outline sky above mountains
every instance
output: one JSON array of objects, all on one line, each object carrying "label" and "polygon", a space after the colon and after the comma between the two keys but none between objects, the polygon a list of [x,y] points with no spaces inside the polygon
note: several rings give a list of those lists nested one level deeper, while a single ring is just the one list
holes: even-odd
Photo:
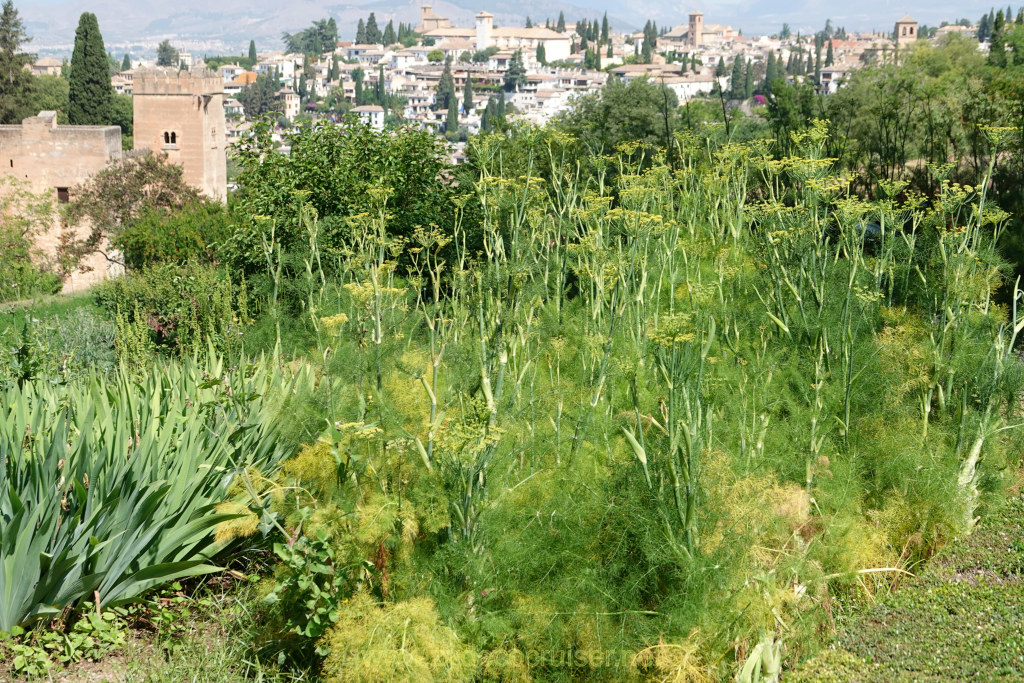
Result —
[{"label": "sky above mountains", "polygon": [[[200,0],[14,0],[33,40],[28,48],[45,52],[70,50],[79,16],[84,10],[96,13],[106,43],[111,47],[136,45],[140,50],[165,38],[195,42],[198,49],[239,48],[256,38],[260,49],[279,49],[281,31],[299,31],[315,19],[335,16],[342,38],[353,37],[356,21],[374,11],[381,27],[390,19],[416,24],[421,2],[414,0],[366,0],[343,3],[332,0],[221,0],[214,3]],[[614,28],[638,28],[650,17],[661,27],[685,23],[691,9],[702,10],[706,23],[730,24],[750,36],[777,32],[787,22],[793,31],[807,33],[822,29],[826,19],[849,30],[891,31],[894,21],[908,13],[923,24],[935,25],[962,17],[975,21],[992,7],[991,2],[908,2],[904,0],[863,0],[855,3],[837,0],[721,0],[698,2],[687,0],[639,0],[627,3],[611,0],[437,0],[432,3],[437,13],[450,17],[455,25],[472,25],[472,15],[484,8],[494,14],[497,24],[521,24],[527,15],[536,23],[564,12],[567,20],[597,17],[607,11]]]}]

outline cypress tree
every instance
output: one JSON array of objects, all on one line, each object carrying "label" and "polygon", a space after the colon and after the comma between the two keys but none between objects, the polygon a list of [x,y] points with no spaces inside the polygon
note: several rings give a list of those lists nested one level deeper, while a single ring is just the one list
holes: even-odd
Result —
[{"label": "cypress tree", "polygon": [[361,17],[358,21],[355,39],[355,44],[366,44],[366,29],[364,21]]},{"label": "cypress tree", "polygon": [[750,99],[753,95],[754,88],[753,83],[753,65],[751,61],[747,61],[745,72],[743,88],[743,95],[744,99]]},{"label": "cypress tree", "polygon": [[543,43],[539,42],[537,47],[536,54],[536,61],[542,65],[546,65],[546,49]]},{"label": "cypress tree", "polygon": [[832,66],[834,62],[834,53],[832,40],[830,39],[828,43],[825,64],[826,67]]},{"label": "cypress tree", "polygon": [[532,22],[529,16],[527,16],[526,19],[525,28],[532,28],[533,26]]},{"label": "cypress tree", "polygon": [[560,11],[558,19],[555,30],[560,33],[565,33],[565,24],[564,13]]},{"label": "cypress tree", "polygon": [[763,90],[770,93],[772,81],[776,79],[776,62],[774,52],[769,52],[768,59],[766,64],[764,85]]},{"label": "cypress tree", "polygon": [[364,105],[363,84],[363,70],[358,67],[351,72],[351,76],[354,84],[354,102],[356,106]]},{"label": "cypress tree", "polygon": [[715,70],[715,76],[718,77],[725,76],[727,72],[726,67],[724,60],[724,57],[720,57]]},{"label": "cypress tree", "polygon": [[990,43],[990,49],[988,59],[988,65],[996,67],[1005,67],[1007,63],[1005,48],[1004,34],[1005,26],[1005,18],[1002,8],[996,13],[992,28]]},{"label": "cypress tree", "polygon": [[463,111],[468,115],[473,112],[474,108],[473,101],[473,91],[471,74],[467,71],[463,96]]},{"label": "cypress tree", "polygon": [[735,99],[741,99],[743,95],[742,88],[743,82],[743,63],[738,55],[734,60],[730,78],[730,83],[731,97]]},{"label": "cypress tree", "polygon": [[254,65],[258,60],[257,52],[254,40],[251,40],[249,45],[248,54],[248,58]]},{"label": "cypress tree", "polygon": [[601,31],[601,41],[604,43],[610,43],[610,30],[607,12],[605,12],[602,20]]},{"label": "cypress tree", "polygon": [[447,111],[445,127],[445,131],[448,135],[452,135],[458,131],[458,104],[455,98],[453,97]]},{"label": "cypress tree", "polygon": [[611,58],[614,56],[613,47],[612,43],[609,40],[607,47],[606,57]]},{"label": "cypress tree", "polygon": [[365,25],[365,38],[367,43],[372,44],[376,44],[381,42],[382,36],[381,32],[377,25],[375,14],[371,12]]},{"label": "cypress tree", "polygon": [[392,20],[389,21],[383,33],[383,41],[385,45],[391,45],[398,41],[397,40]]},{"label": "cypress tree", "polygon": [[25,95],[32,87],[32,76],[24,67],[32,62],[31,55],[19,51],[23,45],[31,40],[25,31],[23,22],[11,0],[6,0],[3,4],[0,16],[0,123],[18,123],[23,113],[30,113],[34,114],[39,112],[26,112],[21,110]]},{"label": "cypress tree", "polygon": [[506,73],[505,84],[505,90],[511,92],[516,91],[526,83],[526,72],[522,57],[521,51],[517,50],[513,55],[509,63],[508,69]]},{"label": "cypress tree", "polygon": [[81,16],[76,33],[69,80],[69,95],[68,114],[70,123],[74,125],[102,125],[109,121],[113,99],[113,90],[110,79],[108,61],[97,19],[94,13],[85,12]]},{"label": "cypress tree", "polygon": [[451,56],[445,59],[445,66],[438,85],[436,93],[436,109],[450,109],[457,106],[455,94],[454,82],[451,71]]},{"label": "cypress tree", "polygon": [[487,132],[491,130],[491,120],[494,115],[496,107],[494,98],[493,96],[488,99],[488,101],[484,111],[481,116],[481,130]]},{"label": "cypress tree", "polygon": [[129,54],[126,53],[123,58],[121,65],[121,71],[126,71],[131,69],[131,60]]}]

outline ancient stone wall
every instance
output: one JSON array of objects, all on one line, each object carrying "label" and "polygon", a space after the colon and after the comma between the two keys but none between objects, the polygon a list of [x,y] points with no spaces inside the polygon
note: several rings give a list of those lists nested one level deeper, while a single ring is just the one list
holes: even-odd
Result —
[{"label": "ancient stone wall", "polygon": [[[103,169],[112,160],[121,158],[121,129],[116,126],[57,126],[55,112],[48,111],[22,121],[21,125],[0,125],[0,173],[20,180],[21,187],[33,193],[48,196],[58,206],[71,198],[75,187],[83,182],[91,175]],[[87,258],[84,263],[88,271],[74,273],[65,283],[64,291],[80,290],[104,278],[111,269],[104,254],[98,253]],[[50,229],[37,237],[36,245],[46,258],[55,257],[63,227],[58,218]],[[0,183],[0,193],[14,190],[10,183]],[[88,234],[88,227],[82,226],[77,231]]]}]

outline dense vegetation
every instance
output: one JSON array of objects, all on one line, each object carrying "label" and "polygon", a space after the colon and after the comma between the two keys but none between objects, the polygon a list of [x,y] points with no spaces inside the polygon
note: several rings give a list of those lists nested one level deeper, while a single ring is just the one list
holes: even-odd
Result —
[{"label": "dense vegetation", "polygon": [[[1021,142],[1011,111],[996,111],[971,130],[971,164],[905,163],[887,175],[871,153],[836,155],[835,121],[781,117],[787,87],[775,88],[767,124],[720,126],[694,102],[679,112],[654,85],[618,85],[548,129],[520,127],[470,140],[467,165],[451,167],[432,137],[408,129],[377,134],[364,127],[300,126],[289,134],[290,155],[277,153],[260,127],[237,154],[239,188],[225,212],[194,201],[116,202],[101,230],[133,254],[129,276],[103,285],[76,313],[28,316],[1,329],[3,496],[0,500],[0,567],[32,567],[32,572],[0,572],[0,617],[16,674],[45,671],[31,647],[51,631],[75,634],[97,611],[137,623],[162,623],[165,606],[144,603],[135,617],[115,611],[148,587],[219,565],[262,569],[236,649],[247,675],[337,680],[774,680],[803,661],[835,669],[864,664],[856,642],[842,641],[848,652],[819,654],[833,634],[945,546],[960,544],[993,515],[1020,466],[1022,293],[998,247],[1013,227],[993,179],[1012,170]],[[644,92],[642,128],[617,115],[629,87]],[[187,220],[212,222],[223,238],[204,240],[188,230]],[[186,261],[173,248],[181,234],[200,252]],[[63,662],[89,656],[65,647]]]}]

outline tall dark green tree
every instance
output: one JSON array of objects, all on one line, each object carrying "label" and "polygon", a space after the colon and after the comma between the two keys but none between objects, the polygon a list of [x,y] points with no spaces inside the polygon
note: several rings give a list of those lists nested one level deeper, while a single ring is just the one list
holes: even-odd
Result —
[{"label": "tall dark green tree", "polygon": [[445,125],[445,132],[449,135],[454,135],[458,130],[458,104],[456,98],[453,97],[447,110]]},{"label": "tall dark green tree", "polygon": [[536,61],[540,64],[545,66],[547,62],[546,57],[546,49],[543,43],[539,42],[537,47],[536,54]]},{"label": "tall dark green tree", "polygon": [[21,105],[25,95],[31,86],[31,75],[23,68],[31,62],[31,55],[21,52],[21,47],[31,40],[24,29],[24,25],[12,0],[5,0],[0,13],[0,124],[16,123],[21,115]]},{"label": "tall dark green tree", "polygon": [[365,98],[363,85],[364,75],[362,68],[358,67],[352,70],[351,75],[354,86],[354,105],[359,106],[365,104]]},{"label": "tall dark green tree", "polygon": [[833,43],[830,38],[827,45],[827,50],[825,62],[824,66],[828,67],[833,65],[834,61],[834,54]]},{"label": "tall dark green tree", "polygon": [[993,22],[990,40],[990,49],[988,59],[988,64],[995,67],[1005,67],[1007,63],[1004,34],[1006,22],[1006,19],[1002,8],[996,14]]},{"label": "tall dark green tree", "polygon": [[445,59],[445,66],[443,71],[436,91],[435,110],[449,109],[457,105],[455,91],[454,80],[451,71],[451,56]]},{"label": "tall dark green tree", "polygon": [[131,69],[131,60],[129,54],[126,53],[123,58],[120,67],[120,71],[126,71]]},{"label": "tall dark green tree", "polygon": [[749,99],[753,97],[754,91],[754,84],[753,65],[752,61],[747,61],[744,77],[743,94],[744,99]]},{"label": "tall dark green tree", "polygon": [[111,84],[107,56],[95,14],[86,12],[81,15],[76,33],[69,80],[69,122],[74,125],[103,125],[109,121],[114,92]]},{"label": "tall dark green tree", "polygon": [[256,47],[254,40],[250,40],[248,52],[248,57],[251,62],[255,65],[258,60],[257,52]]},{"label": "tall dark green tree", "polygon": [[467,72],[466,77],[463,96],[463,112],[468,115],[472,113],[474,108],[473,101],[473,90],[471,74]]},{"label": "tall dark green tree", "polygon": [[555,30],[560,33],[565,33],[565,22],[564,13],[560,11]]},{"label": "tall dark green tree", "polygon": [[724,61],[724,57],[720,57],[716,66],[715,72],[715,76],[718,77],[725,76],[728,72]]},{"label": "tall dark green tree", "polygon": [[777,64],[774,52],[769,52],[765,70],[764,87],[762,88],[766,93],[771,91],[773,81],[778,78],[777,68]]},{"label": "tall dark green tree", "polygon": [[743,62],[741,57],[737,56],[734,60],[731,72],[730,83],[731,97],[734,99],[741,99],[743,96]]},{"label": "tall dark green tree", "polygon": [[391,45],[398,41],[395,32],[392,19],[390,20],[384,30],[382,40],[385,45]]},{"label": "tall dark green tree", "polygon": [[607,12],[605,12],[602,20],[601,31],[601,42],[606,44],[610,42],[610,28],[608,19]]},{"label": "tall dark green tree", "polygon": [[248,86],[242,88],[238,95],[238,99],[242,106],[247,118],[254,118],[270,112],[280,111],[281,106],[276,96],[279,86],[276,78],[270,74],[261,74]]},{"label": "tall dark green tree", "polygon": [[357,28],[355,38],[355,44],[366,44],[366,29],[364,21],[361,17],[357,24]]},{"label": "tall dark green tree", "polygon": [[506,91],[511,92],[516,91],[526,83],[526,71],[521,51],[517,49],[510,60],[504,83]]},{"label": "tall dark green tree", "polygon": [[164,40],[158,45],[157,52],[157,65],[165,67],[177,66],[179,62],[179,51],[173,47],[169,40]]},{"label": "tall dark green tree", "polygon": [[382,40],[382,34],[377,24],[375,13],[371,12],[367,20],[365,28],[366,38],[366,42],[369,44],[379,44]]}]

